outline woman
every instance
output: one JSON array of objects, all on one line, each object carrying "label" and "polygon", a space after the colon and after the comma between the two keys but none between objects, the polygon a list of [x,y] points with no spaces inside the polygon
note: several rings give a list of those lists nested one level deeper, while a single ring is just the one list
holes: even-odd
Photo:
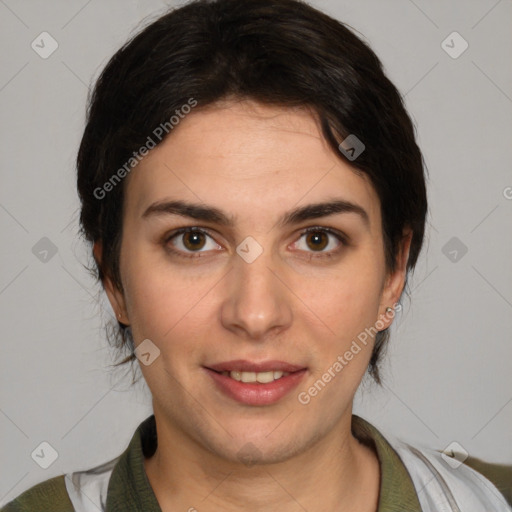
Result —
[{"label": "woman", "polygon": [[96,84],[78,157],[78,186],[83,234],[91,242],[99,277],[117,315],[120,341],[133,352],[125,361],[137,360],[152,394],[154,414],[140,425],[125,452],[102,466],[53,478],[23,493],[2,510],[116,511],[233,510],[329,511],[510,510],[512,469],[468,459],[462,464],[432,450],[420,450],[388,437],[351,411],[355,393],[367,369],[379,383],[379,361],[409,273],[414,269],[423,241],[427,202],[423,161],[399,93],[385,75],[375,54],[341,23],[296,0],[194,1],[159,18],[115,54]]}]

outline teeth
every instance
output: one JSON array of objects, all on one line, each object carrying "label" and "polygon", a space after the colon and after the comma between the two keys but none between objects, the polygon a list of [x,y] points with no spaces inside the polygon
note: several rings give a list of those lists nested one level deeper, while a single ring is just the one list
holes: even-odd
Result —
[{"label": "teeth", "polygon": [[281,377],[289,375],[289,373],[280,371],[254,372],[246,372],[234,371],[228,372],[226,371],[221,373],[226,376],[230,376],[232,379],[246,383],[269,383],[281,378]]},{"label": "teeth", "polygon": [[262,372],[257,374],[256,377],[257,382],[262,383],[266,383],[273,382],[274,380],[274,373],[273,371],[269,371],[267,372]]},{"label": "teeth", "polygon": [[241,377],[241,381],[244,382],[248,383],[249,382],[254,382],[257,380],[256,377],[257,374],[254,372],[241,372],[240,377]]}]

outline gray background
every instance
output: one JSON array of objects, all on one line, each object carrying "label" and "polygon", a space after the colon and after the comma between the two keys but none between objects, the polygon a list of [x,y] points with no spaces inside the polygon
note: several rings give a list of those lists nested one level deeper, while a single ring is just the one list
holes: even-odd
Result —
[{"label": "gray background", "polygon": [[[512,93],[512,4],[511,0],[407,1],[348,1],[316,0],[311,3],[359,30],[373,47],[403,95],[418,128],[418,136],[429,170],[430,215],[425,247],[411,285],[411,301],[404,299],[404,312],[396,319],[384,371],[384,388],[363,384],[354,410],[384,431],[414,443],[442,449],[455,440],[472,455],[498,462],[512,462],[512,262],[512,175],[511,171]],[[112,54],[132,34],[141,20],[166,8],[163,1],[56,1],[48,2],[0,0],[1,66],[0,70],[1,150],[0,225],[1,234],[0,303],[2,332],[0,421],[1,441],[0,503],[5,503],[36,483],[62,473],[91,467],[114,457],[124,450],[136,426],[151,413],[150,395],[144,383],[132,388],[123,371],[112,371],[113,353],[105,341],[101,322],[112,314],[104,298],[97,304],[98,289],[82,266],[89,261],[87,249],[77,236],[78,201],[75,189],[74,159],[84,125],[84,113],[88,87]],[[45,440],[58,452],[58,459],[47,469],[40,468],[30,455]],[[457,59],[450,57],[440,44],[455,30],[470,44]],[[30,46],[44,30],[60,45],[52,55],[44,60]],[[33,247],[45,236],[58,250],[41,261]],[[460,41],[448,39],[452,52],[461,49]]]}]

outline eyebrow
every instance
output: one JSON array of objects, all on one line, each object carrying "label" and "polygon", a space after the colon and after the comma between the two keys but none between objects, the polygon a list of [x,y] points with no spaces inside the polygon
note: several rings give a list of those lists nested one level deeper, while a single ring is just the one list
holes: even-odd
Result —
[{"label": "eyebrow", "polygon": [[[144,212],[141,217],[145,219],[155,216],[166,215],[176,215],[213,223],[228,227],[234,227],[235,223],[235,217],[228,215],[218,208],[195,203],[186,202],[181,200],[170,200],[152,203]],[[337,199],[326,202],[310,204],[305,206],[299,207],[283,214],[278,223],[279,227],[284,227],[305,221],[341,213],[350,213],[357,214],[368,228],[369,226],[369,215],[361,206],[343,199]]]}]

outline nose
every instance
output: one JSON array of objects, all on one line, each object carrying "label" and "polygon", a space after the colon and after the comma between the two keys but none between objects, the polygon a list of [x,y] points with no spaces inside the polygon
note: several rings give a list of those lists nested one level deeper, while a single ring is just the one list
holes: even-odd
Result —
[{"label": "nose", "polygon": [[264,251],[256,260],[249,263],[235,253],[234,260],[234,267],[227,276],[226,297],[221,306],[221,320],[223,327],[248,340],[259,341],[267,339],[269,335],[275,335],[287,329],[291,324],[293,316],[291,302],[293,295],[284,283],[282,272],[272,264],[271,254]]}]

